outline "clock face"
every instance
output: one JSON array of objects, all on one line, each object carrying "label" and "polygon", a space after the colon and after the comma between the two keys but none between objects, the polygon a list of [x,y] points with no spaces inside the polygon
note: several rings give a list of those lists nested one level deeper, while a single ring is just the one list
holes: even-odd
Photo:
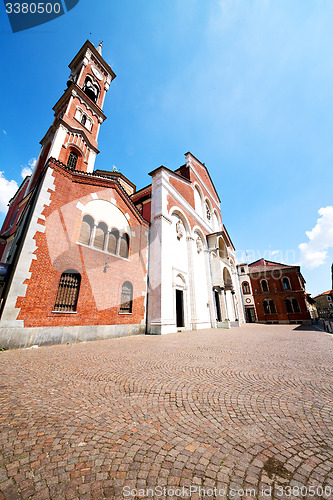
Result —
[{"label": "clock face", "polygon": [[91,66],[91,69],[96,78],[100,81],[104,80],[103,79],[103,76],[101,72],[100,72],[96,66]]}]

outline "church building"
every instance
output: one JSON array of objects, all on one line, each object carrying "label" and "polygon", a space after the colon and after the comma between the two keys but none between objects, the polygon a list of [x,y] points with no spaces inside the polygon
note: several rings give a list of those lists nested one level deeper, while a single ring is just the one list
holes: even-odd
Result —
[{"label": "church building", "polygon": [[98,153],[98,134],[104,119],[103,106],[107,91],[116,75],[102,57],[102,45],[96,47],[88,40],[71,62],[67,88],[54,107],[54,121],[41,142],[41,150],[32,175],[25,179],[9,203],[9,209],[0,234],[0,347],[19,347],[72,342],[138,334],[162,334],[185,330],[238,326],[244,322],[243,310],[233,244],[221,219],[220,200],[206,166],[189,152],[185,154],[185,163],[174,171],[162,166],[150,172],[151,184],[138,191],[133,183],[117,170],[95,170],[95,160]]}]

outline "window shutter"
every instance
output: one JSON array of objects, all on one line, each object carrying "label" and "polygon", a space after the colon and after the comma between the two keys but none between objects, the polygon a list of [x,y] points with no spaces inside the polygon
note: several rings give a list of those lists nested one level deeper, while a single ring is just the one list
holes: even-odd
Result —
[{"label": "window shutter", "polygon": [[112,230],[109,236],[108,248],[107,251],[113,254],[116,254],[118,241],[119,235],[118,231]]},{"label": "window shutter", "polygon": [[79,240],[79,242],[84,244],[89,245],[91,232],[91,228],[90,224],[86,221],[83,221],[82,223],[80,235]]},{"label": "window shutter", "polygon": [[102,250],[104,249],[105,233],[100,227],[97,227],[96,230],[94,241],[94,247]]}]

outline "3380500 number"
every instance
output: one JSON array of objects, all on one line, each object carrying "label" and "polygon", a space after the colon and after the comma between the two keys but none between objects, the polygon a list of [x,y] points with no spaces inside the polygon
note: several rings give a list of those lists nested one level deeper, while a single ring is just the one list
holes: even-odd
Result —
[{"label": "3380500 number", "polygon": [[61,11],[61,3],[45,3],[41,2],[37,3],[21,3],[15,2],[17,3],[6,3],[6,10],[7,14],[45,14],[43,13],[50,14],[59,14]]}]

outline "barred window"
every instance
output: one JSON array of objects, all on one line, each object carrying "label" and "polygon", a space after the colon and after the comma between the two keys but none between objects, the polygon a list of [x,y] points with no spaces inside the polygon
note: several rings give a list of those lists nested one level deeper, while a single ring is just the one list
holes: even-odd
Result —
[{"label": "barred window", "polygon": [[111,232],[109,236],[108,247],[107,249],[109,253],[116,254],[117,252],[118,243],[119,237],[119,231],[115,228],[111,230]]},{"label": "barred window", "polygon": [[133,292],[133,286],[130,282],[126,281],[122,286],[121,299],[121,303],[120,310],[121,312],[132,313]]},{"label": "barred window", "polygon": [[250,294],[250,291],[249,284],[246,280],[245,283],[244,281],[242,285],[243,289],[243,293],[246,294]]},{"label": "barred window", "polygon": [[121,257],[128,258],[129,252],[129,237],[126,233],[121,237],[120,244],[120,249],[119,254]]},{"label": "barred window", "polygon": [[72,151],[71,151],[69,155],[67,163],[67,167],[74,170],[76,168],[78,157],[78,155]]},{"label": "barred window", "polygon": [[81,228],[79,239],[79,242],[88,245],[90,244],[91,240],[92,231],[94,226],[94,219],[89,215],[85,215],[83,218]]},{"label": "barred window", "polygon": [[81,280],[81,275],[75,270],[71,269],[64,272],[61,276],[56,299],[54,307],[54,311],[65,312],[75,312],[76,310]]}]

